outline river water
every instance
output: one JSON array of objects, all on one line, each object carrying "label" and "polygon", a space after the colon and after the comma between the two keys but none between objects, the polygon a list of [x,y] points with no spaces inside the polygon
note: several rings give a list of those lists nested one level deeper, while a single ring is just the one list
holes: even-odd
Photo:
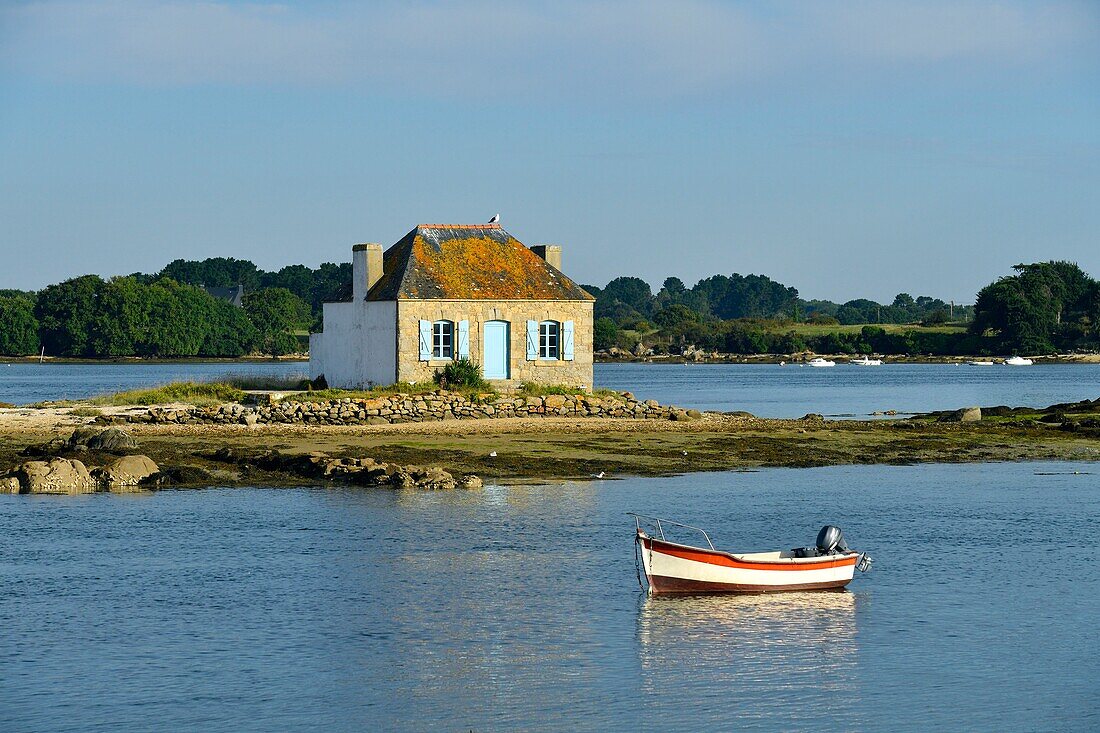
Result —
[{"label": "river water", "polygon": [[[811,730],[834,731],[1083,731],[1100,729],[1100,643],[1095,632],[1100,570],[1093,560],[1100,507],[1097,477],[1085,463],[787,469],[438,493],[326,488],[165,491],[150,495],[0,496],[0,731],[410,731]],[[670,516],[709,528],[717,546],[745,551],[810,544],[824,522],[844,526],[850,544],[875,556],[875,567],[842,593],[739,597],[646,598],[637,587],[628,510]]]},{"label": "river water", "polygon": [[[973,367],[938,364],[890,364],[880,367],[859,367],[844,365],[826,369],[772,365],[696,365],[596,364],[595,373],[596,386],[634,392],[639,397],[687,407],[721,411],[744,410],[763,417],[799,417],[810,412],[834,416],[860,416],[893,410],[903,413],[950,409],[971,405],[1047,406],[1055,403],[1100,397],[1100,364]],[[0,364],[0,402],[25,404],[46,400],[77,399],[115,391],[151,386],[179,380],[215,380],[229,375],[306,376],[307,365],[299,362],[221,362],[217,363],[117,364]]]}]

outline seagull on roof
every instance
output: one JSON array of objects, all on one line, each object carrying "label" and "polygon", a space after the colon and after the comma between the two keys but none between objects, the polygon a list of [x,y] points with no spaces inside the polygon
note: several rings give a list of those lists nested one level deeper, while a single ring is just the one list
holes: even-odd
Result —
[{"label": "seagull on roof", "polygon": [[492,224],[496,224],[499,223],[500,218],[500,214],[494,214],[488,223]]}]

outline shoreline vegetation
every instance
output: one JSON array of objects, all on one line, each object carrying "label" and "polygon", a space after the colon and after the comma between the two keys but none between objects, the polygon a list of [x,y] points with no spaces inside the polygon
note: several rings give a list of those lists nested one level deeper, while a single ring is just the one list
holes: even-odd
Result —
[{"label": "shoreline vegetation", "polygon": [[[655,294],[647,281],[631,276],[616,277],[602,287],[583,285],[595,299],[592,351],[693,358],[698,351],[751,357],[766,354],[888,355],[891,359],[1089,353],[1100,352],[1100,283],[1071,262],[1051,261],[1014,265],[1012,274],[998,279],[978,291],[972,306],[899,292],[888,304],[859,297],[842,303],[803,299],[798,290],[761,275],[712,275],[689,287],[677,277],[668,277]],[[249,261],[214,258],[202,261],[177,260],[156,273],[102,279],[94,275],[81,276],[37,291],[0,290],[0,355],[46,354],[58,357],[93,358],[150,358],[255,357],[265,355],[299,355],[308,348],[308,333],[321,330],[323,302],[346,301],[351,293],[351,265],[327,263],[316,269],[295,265],[264,273]]]},{"label": "shoreline vegetation", "polygon": [[[243,486],[360,485],[427,488],[478,487],[484,481],[507,484],[640,476],[663,476],[702,471],[865,464],[1043,460],[1100,461],[1100,399],[1038,409],[998,406],[925,414],[904,419],[831,421],[812,414],[799,419],[763,419],[744,413],[697,412],[635,399],[632,394],[603,391],[593,396],[545,386],[506,394],[473,390],[448,392],[432,385],[399,385],[358,394],[327,390],[290,394],[270,390],[247,393],[230,384],[173,384],[139,393],[126,393],[85,401],[0,409],[0,479],[6,491],[25,494],[36,480],[44,493],[69,493],[44,476],[74,476],[80,491],[115,490],[112,476],[123,472],[118,486],[131,490],[195,486]],[[175,395],[179,401],[167,403],[145,398]]]},{"label": "shoreline vegetation", "polygon": [[[628,350],[595,352],[594,361],[598,364],[781,364],[796,366],[817,357],[835,360],[839,365],[863,355],[884,359],[887,364],[963,364],[972,360],[986,360],[1001,361],[1014,355],[1027,356],[1037,364],[1100,364],[1100,352],[1092,352],[1043,354],[1013,353],[950,355],[918,354],[914,355],[881,353],[872,351],[861,354],[842,352],[833,353],[821,352],[740,354],[694,349],[685,354],[632,353]],[[0,356],[0,364],[91,365],[226,364],[262,364],[283,363],[308,365],[309,354],[293,354],[276,357],[255,356],[218,358],[210,357],[170,358],[136,357],[89,358],[22,356]]]}]

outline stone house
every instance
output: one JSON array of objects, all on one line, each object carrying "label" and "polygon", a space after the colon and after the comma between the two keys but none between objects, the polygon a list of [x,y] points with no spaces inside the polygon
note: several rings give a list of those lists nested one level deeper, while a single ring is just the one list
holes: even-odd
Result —
[{"label": "stone house", "polygon": [[310,336],[310,378],[324,375],[330,387],[357,388],[401,382],[425,382],[450,361],[464,357],[481,366],[485,378],[501,387],[529,382],[591,388],[593,377],[593,297],[561,272],[561,246],[550,245],[526,247],[498,225],[419,225],[384,252],[379,244],[354,245],[351,301],[323,304],[323,331]]}]

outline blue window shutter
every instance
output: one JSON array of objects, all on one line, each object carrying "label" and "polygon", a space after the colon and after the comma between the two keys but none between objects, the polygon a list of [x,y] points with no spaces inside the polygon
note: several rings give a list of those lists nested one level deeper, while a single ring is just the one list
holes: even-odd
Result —
[{"label": "blue window shutter", "polygon": [[539,325],[537,321],[533,320],[526,320],[526,359],[530,361],[536,360],[538,356],[539,336]]},{"label": "blue window shutter", "polygon": [[569,361],[574,360],[574,322],[570,320],[562,323],[562,359]]},{"label": "blue window shutter", "polygon": [[432,322],[427,320],[419,320],[419,361],[430,361],[432,354]]},{"label": "blue window shutter", "polygon": [[462,320],[458,322],[457,339],[457,358],[469,358],[469,320]]}]

